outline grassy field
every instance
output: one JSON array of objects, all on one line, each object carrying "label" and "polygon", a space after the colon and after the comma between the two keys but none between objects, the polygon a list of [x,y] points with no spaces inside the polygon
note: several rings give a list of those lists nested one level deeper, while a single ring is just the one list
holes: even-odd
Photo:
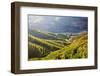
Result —
[{"label": "grassy field", "polygon": [[85,33],[80,33],[80,34],[73,37],[68,38],[67,36],[62,34],[56,35],[54,33],[41,31],[34,30],[30,30],[32,31],[29,31],[28,40],[28,59],[31,60],[49,60],[64,59],[74,59],[87,58],[88,56],[88,49],[87,51],[88,45],[87,45],[88,43],[88,35],[85,31]]}]

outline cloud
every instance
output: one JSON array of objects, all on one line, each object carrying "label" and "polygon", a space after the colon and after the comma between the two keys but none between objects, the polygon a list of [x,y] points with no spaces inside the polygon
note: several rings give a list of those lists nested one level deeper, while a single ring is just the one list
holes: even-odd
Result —
[{"label": "cloud", "polygon": [[59,17],[55,17],[55,21],[58,21],[62,18]]},{"label": "cloud", "polygon": [[33,23],[40,23],[44,20],[43,19],[42,17],[35,17],[37,18],[33,20]]},{"label": "cloud", "polygon": [[72,26],[79,26],[78,23],[79,22],[72,22]]},{"label": "cloud", "polygon": [[29,23],[32,24],[40,23],[44,21],[44,18],[41,16],[35,16],[31,15],[33,16],[29,16]]},{"label": "cloud", "polygon": [[29,28],[34,29],[38,29],[45,30],[51,32],[74,32],[87,31],[88,27],[88,18],[86,17],[76,17],[72,16],[74,17],[70,16],[44,16],[30,15],[29,18]]}]

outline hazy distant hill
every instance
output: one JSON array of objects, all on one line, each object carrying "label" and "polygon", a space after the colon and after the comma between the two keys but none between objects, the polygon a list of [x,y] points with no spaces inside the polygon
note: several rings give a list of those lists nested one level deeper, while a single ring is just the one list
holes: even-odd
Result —
[{"label": "hazy distant hill", "polygon": [[38,30],[29,30],[29,34],[30,34],[37,37],[45,39],[50,39],[57,40],[60,39],[56,37],[56,35],[50,32],[46,32]]}]

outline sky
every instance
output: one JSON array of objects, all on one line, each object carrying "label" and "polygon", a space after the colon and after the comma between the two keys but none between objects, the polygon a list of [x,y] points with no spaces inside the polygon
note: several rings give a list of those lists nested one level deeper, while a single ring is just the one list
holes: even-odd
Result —
[{"label": "sky", "polygon": [[28,15],[28,25],[29,29],[40,30],[51,32],[58,33],[66,33],[64,32],[73,33],[77,33],[81,32],[89,30],[88,29],[88,18],[86,17],[82,17],[68,16],[52,16],[48,15],[50,16],[40,15]]}]

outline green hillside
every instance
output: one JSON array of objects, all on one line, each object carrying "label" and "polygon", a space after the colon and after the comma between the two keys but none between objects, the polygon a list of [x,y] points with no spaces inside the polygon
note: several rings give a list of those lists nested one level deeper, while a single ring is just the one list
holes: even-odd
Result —
[{"label": "green hillside", "polygon": [[40,58],[48,55],[50,52],[58,50],[58,49],[62,48],[66,45],[69,45],[64,41],[56,40],[52,40],[42,39],[34,36],[30,34],[29,33],[28,42],[28,47],[29,53],[28,51],[29,58],[33,58],[36,57]]},{"label": "green hillside", "polygon": [[[60,48],[62,47],[59,48],[58,49],[58,50],[48,52],[50,53],[44,57],[41,58],[37,57],[32,58],[29,60],[48,60],[63,59],[72,59],[87,58],[88,56],[88,48],[87,50],[88,46],[87,43],[88,45],[88,37],[87,33],[81,33],[81,34],[77,36],[72,38],[70,41],[72,43],[68,44],[66,41],[67,44],[63,46],[65,47]],[[45,41],[49,43],[49,41],[47,40]],[[53,41],[50,42],[53,43]],[[59,45],[61,44],[57,43]],[[56,41],[54,42],[56,43]],[[61,45],[62,46],[62,43]],[[56,45],[55,46],[56,48]]]},{"label": "green hillside", "polygon": [[60,40],[60,39],[56,37],[56,35],[50,32],[48,32],[37,30],[30,30],[29,33],[30,34],[36,37],[44,39],[59,40]]}]

